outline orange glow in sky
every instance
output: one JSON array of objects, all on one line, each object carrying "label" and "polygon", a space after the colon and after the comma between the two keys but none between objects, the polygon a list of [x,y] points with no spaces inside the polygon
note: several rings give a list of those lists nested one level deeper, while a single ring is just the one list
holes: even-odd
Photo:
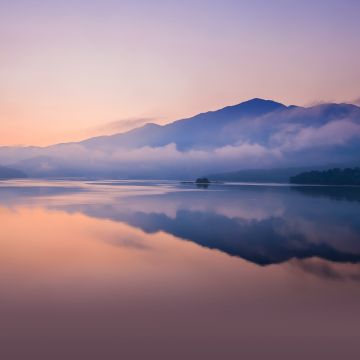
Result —
[{"label": "orange glow in sky", "polygon": [[[293,2],[287,1],[187,1],[177,2],[156,0],[152,2],[107,1],[50,1],[45,4],[33,1],[16,0],[0,6],[0,145],[30,144],[41,145],[77,140],[96,135],[125,130],[132,127],[130,119],[138,126],[142,119],[162,123],[258,97],[276,100],[288,104],[304,105],[319,101],[347,102],[359,98],[360,68],[360,49],[358,45],[360,3],[354,1],[326,0]],[[119,125],[118,129],[107,125],[115,122]]]}]

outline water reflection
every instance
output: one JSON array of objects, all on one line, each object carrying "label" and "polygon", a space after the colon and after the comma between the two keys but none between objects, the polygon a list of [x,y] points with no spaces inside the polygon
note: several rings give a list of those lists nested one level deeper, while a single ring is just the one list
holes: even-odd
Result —
[{"label": "water reflection", "polygon": [[318,258],[335,262],[354,263],[360,262],[360,206],[359,188],[311,187],[294,187],[234,186],[216,185],[207,190],[184,186],[169,182],[162,183],[140,182],[114,182],[76,183],[72,182],[56,186],[41,184],[22,187],[0,186],[1,201],[3,205],[24,202],[26,198],[49,208],[62,210],[70,213],[79,212],[95,218],[124,222],[147,233],[154,233],[162,231],[182,239],[191,241],[202,246],[245,259],[259,265],[266,265],[285,262],[294,259]]},{"label": "water reflection", "polygon": [[340,186],[293,186],[290,188],[303,194],[308,195],[312,197],[322,197],[329,198],[341,201],[341,200],[348,201],[360,201],[360,186],[348,186],[344,187]]},{"label": "water reflection", "polygon": [[359,202],[322,195],[317,197],[286,187],[230,186],[215,185],[205,189],[171,183],[121,182],[23,182],[0,182],[0,358],[8,360],[36,359],[45,360],[81,359],[92,360],[187,359],[226,360],[274,358],[279,359],[357,359],[360,328],[359,243]]}]

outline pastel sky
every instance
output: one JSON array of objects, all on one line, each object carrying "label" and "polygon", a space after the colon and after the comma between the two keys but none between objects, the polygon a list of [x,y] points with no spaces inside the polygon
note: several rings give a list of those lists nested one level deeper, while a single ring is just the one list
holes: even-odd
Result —
[{"label": "pastel sky", "polygon": [[305,105],[323,101],[348,102],[360,98],[360,0],[182,0],[128,0],[0,0],[0,145],[30,144],[41,145],[82,139],[90,136],[121,131],[148,121],[161,123],[232,104],[256,97],[269,98],[288,104]]}]

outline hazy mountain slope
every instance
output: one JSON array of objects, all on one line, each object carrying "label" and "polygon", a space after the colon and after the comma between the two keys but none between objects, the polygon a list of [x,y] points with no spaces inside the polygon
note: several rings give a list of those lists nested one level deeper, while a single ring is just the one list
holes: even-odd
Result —
[{"label": "hazy mountain slope", "polygon": [[215,181],[236,182],[272,182],[289,183],[289,178],[304,172],[315,170],[326,170],[330,168],[339,168],[356,167],[360,165],[360,160],[359,162],[338,164],[334,163],[330,163],[322,165],[312,166],[296,167],[282,168],[260,169],[245,169],[237,171],[228,172],[222,173],[216,173],[205,175],[208,179]]},{"label": "hazy mountain slope", "polygon": [[241,141],[246,141],[254,143],[268,144],[272,142],[276,142],[277,138],[271,137],[279,132],[289,131],[286,125],[291,125],[293,130],[296,125],[319,127],[333,121],[352,118],[360,122],[360,108],[350,104],[329,104],[306,108],[291,106],[287,107],[279,103],[268,100],[254,99],[237,105],[226,107],[220,110],[203,113],[187,119],[182,119],[166,125],[147,124],[140,128],[121,134],[92,138],[79,143],[89,148],[106,148],[117,147],[136,148],[146,146],[159,147],[174,143],[179,150],[206,149],[235,144]]},{"label": "hazy mountain slope", "polygon": [[288,183],[290,177],[311,169],[306,167],[301,167],[297,168],[285,168],[263,169],[246,169],[232,172],[222,173],[218,173],[206,175],[207,178],[214,181],[239,182],[275,182]]},{"label": "hazy mountain slope", "polygon": [[14,169],[2,166],[0,166],[0,179],[10,179],[21,178],[25,178],[27,177],[25,173],[19,170]]},{"label": "hazy mountain slope", "polygon": [[287,107],[279,103],[269,100],[253,99],[234,106],[229,106],[219,110],[200,114],[190,118],[179,120],[169,124],[162,126],[154,124],[147,124],[140,128],[135,129],[123,134],[119,134],[110,136],[102,136],[86,140],[80,143],[88,148],[101,147],[99,148],[120,147],[135,148],[144,146],[157,147],[163,146],[174,143],[179,150],[187,150],[195,148],[212,148],[223,145],[227,145],[234,142],[236,138],[229,139],[220,136],[224,128],[233,123],[240,121],[250,120],[273,112],[287,109]]},{"label": "hazy mountain slope", "polygon": [[0,162],[4,165],[21,169],[31,176],[85,176],[131,178],[191,178],[201,175],[247,169],[260,169],[306,167],[317,167],[329,164],[360,163],[360,108],[350,104],[325,104],[308,108],[293,106],[286,106],[270,100],[254,99],[240,104],[201,114],[165,125],[148,124],[125,133],[108,136],[101,136],[74,143],[59,144],[43,148],[37,147],[0,147]]}]

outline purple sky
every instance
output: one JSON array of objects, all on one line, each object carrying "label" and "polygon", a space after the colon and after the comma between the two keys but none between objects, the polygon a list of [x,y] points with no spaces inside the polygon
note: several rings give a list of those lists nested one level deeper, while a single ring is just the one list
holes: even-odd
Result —
[{"label": "purple sky", "polygon": [[360,97],[360,48],[359,44],[360,24],[360,1],[354,0],[285,1],[281,0],[223,1],[174,1],[64,0],[60,1],[0,0],[0,145],[13,144],[42,144],[79,139],[108,131],[123,131],[148,119],[161,123],[257,97],[269,98],[289,104],[293,103],[301,105],[322,101],[351,101]]}]

